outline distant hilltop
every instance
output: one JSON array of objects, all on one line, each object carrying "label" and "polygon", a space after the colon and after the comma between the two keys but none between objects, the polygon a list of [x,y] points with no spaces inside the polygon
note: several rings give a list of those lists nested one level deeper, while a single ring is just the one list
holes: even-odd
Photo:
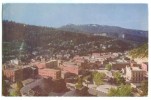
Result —
[{"label": "distant hilltop", "polygon": [[[36,34],[52,33],[69,32],[75,34],[79,33],[93,35],[105,36],[107,37],[116,38],[128,41],[131,41],[139,43],[143,43],[148,41],[148,31],[139,30],[131,29],[122,28],[117,26],[109,26],[105,25],[91,24],[80,25],[70,24],[57,28],[48,27],[42,26],[28,25],[4,20],[2,25],[3,27],[3,39],[6,40],[20,38],[18,39],[24,38],[24,35],[27,34]],[[10,34],[11,32],[11,36]]]},{"label": "distant hilltop", "polygon": [[87,24],[81,25],[70,24],[63,26],[58,28],[58,29],[66,31],[76,32],[88,34],[100,35],[107,36],[115,38],[119,38],[129,40],[140,42],[147,41],[148,39],[148,31],[138,30],[132,29],[128,29],[116,26],[101,25],[97,24]]}]

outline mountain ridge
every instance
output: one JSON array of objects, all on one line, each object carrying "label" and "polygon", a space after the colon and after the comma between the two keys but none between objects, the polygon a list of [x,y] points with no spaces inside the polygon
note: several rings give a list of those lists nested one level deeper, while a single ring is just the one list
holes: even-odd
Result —
[{"label": "mountain ridge", "polygon": [[87,24],[79,25],[71,24],[67,24],[67,25],[57,28],[57,29],[65,31],[76,32],[88,34],[96,34],[100,35],[104,33],[106,33],[106,37],[107,36],[115,38],[123,38],[123,35],[125,39],[134,41],[141,42],[148,41],[148,31],[139,30],[131,29],[124,28],[117,26],[102,25],[96,24]]}]

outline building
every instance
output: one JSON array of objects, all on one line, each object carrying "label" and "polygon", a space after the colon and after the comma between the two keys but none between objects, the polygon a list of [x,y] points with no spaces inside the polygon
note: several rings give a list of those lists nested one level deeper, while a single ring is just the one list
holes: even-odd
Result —
[{"label": "building", "polygon": [[148,78],[148,63],[147,62],[143,62],[141,65],[141,69],[145,71],[145,77]]},{"label": "building", "polygon": [[47,62],[46,61],[46,66],[47,68],[51,68],[58,67],[58,61],[56,60],[51,60]]},{"label": "building", "polygon": [[43,69],[39,69],[38,72],[40,76],[45,77],[51,77],[53,79],[60,79],[61,77],[61,71],[56,69],[52,69],[47,68]]},{"label": "building", "polygon": [[58,61],[56,60],[52,60],[48,61],[47,62],[45,61],[37,61],[32,63],[32,65],[34,65],[39,69],[47,68],[51,68],[58,67]]},{"label": "building", "polygon": [[130,63],[125,60],[118,59],[115,61],[110,62],[111,66],[112,64],[112,69],[117,70],[122,70],[122,69],[127,67],[125,66],[130,66]]},{"label": "building", "polygon": [[122,68],[126,68],[126,66],[129,66],[129,63],[123,63],[125,62],[121,63],[112,63],[112,69],[117,70],[122,70]]},{"label": "building", "polygon": [[37,79],[35,80],[34,80],[30,82],[24,86],[22,87],[20,91],[22,96],[47,96],[50,91],[50,89],[52,86],[51,81],[50,83],[45,80],[47,79]]},{"label": "building", "polygon": [[92,53],[92,56],[90,57],[95,58],[100,58],[100,53]]},{"label": "building", "polygon": [[143,62],[141,65],[141,69],[142,69],[147,72],[148,72],[148,63],[147,62]]},{"label": "building", "polygon": [[21,69],[4,69],[3,72],[5,77],[9,79],[10,81],[15,82],[15,81],[20,79],[21,78],[17,77],[21,75],[20,70]]},{"label": "building", "polygon": [[66,63],[62,63],[64,64],[60,67],[64,74],[65,73],[69,73],[67,72],[72,73],[78,75],[80,70],[78,65],[73,64],[75,63],[68,62],[64,62]]},{"label": "building", "polygon": [[19,65],[21,62],[21,60],[18,60],[17,58],[15,59],[10,60],[11,65],[12,64]]},{"label": "building", "polygon": [[29,78],[34,77],[38,75],[38,69],[36,67],[32,66],[19,66],[21,67],[16,67],[10,68],[12,67],[8,68],[4,68],[3,71],[5,77],[6,75],[6,79],[7,77],[10,81],[14,82],[22,80]]},{"label": "building", "polygon": [[36,62],[32,64],[35,65],[38,69],[42,69],[46,67],[46,62]]},{"label": "building", "polygon": [[132,61],[130,61],[130,66],[132,67],[136,67],[140,65],[136,63],[138,62]]},{"label": "building", "polygon": [[139,83],[144,80],[145,73],[146,72],[138,67],[126,67],[126,79],[131,82],[134,83]]}]

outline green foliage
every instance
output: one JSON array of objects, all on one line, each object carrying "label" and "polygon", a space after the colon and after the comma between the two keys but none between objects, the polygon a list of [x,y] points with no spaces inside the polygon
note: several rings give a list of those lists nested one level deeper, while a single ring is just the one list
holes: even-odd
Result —
[{"label": "green foliage", "polygon": [[106,64],[105,67],[109,72],[112,68],[112,65],[110,64]]},{"label": "green foliage", "polygon": [[17,84],[17,86],[16,90],[19,91],[20,91],[20,90],[23,86],[22,82],[20,81],[19,81],[15,84]]},{"label": "green foliage", "polygon": [[76,89],[81,89],[83,86],[82,82],[83,84],[83,78],[82,77],[78,77],[78,80],[76,84]]},{"label": "green foliage", "polygon": [[[132,45],[129,43],[120,40],[110,41],[109,43],[109,40],[113,40],[112,38],[100,36],[96,36],[84,34],[82,34],[78,32],[74,33],[74,32],[63,31],[51,28],[45,27],[41,27],[30,25],[26,25],[13,22],[5,21],[3,21],[3,44],[2,42],[3,47],[2,51],[3,57],[3,63],[4,63],[9,60],[18,57],[19,54],[18,54],[20,46],[21,46],[22,40],[24,40],[25,45],[23,45],[24,48],[21,54],[23,56],[27,56],[27,59],[20,59],[23,60],[28,60],[28,56],[30,59],[30,56],[25,55],[36,49],[37,50],[40,46],[42,49],[42,51],[48,49],[46,50],[50,50],[49,54],[55,54],[60,53],[61,50],[65,50],[66,53],[70,53],[72,56],[71,58],[76,55],[87,55],[88,53],[95,52],[101,52],[102,50],[102,46],[101,48],[100,44],[106,44],[104,45],[112,44],[113,46],[109,48],[106,49],[105,52],[113,52],[129,50],[130,49]],[[79,48],[75,49],[76,53],[72,53],[72,49],[73,51],[75,46]]]},{"label": "green foliage", "polygon": [[148,44],[147,43],[143,45],[130,51],[129,54],[131,56],[133,57],[131,58],[143,58],[148,57]]},{"label": "green foliage", "polygon": [[148,94],[148,81],[146,80],[142,82],[141,85],[141,90],[144,92],[140,95],[144,96],[147,96]]},{"label": "green foliage", "polygon": [[91,75],[86,75],[88,76],[83,77],[83,80],[85,83],[85,85],[86,83],[88,88],[88,80],[89,82],[92,78]]},{"label": "green foliage", "polygon": [[113,75],[115,80],[117,84],[125,84],[125,80],[120,73],[121,72],[115,72]]},{"label": "green foliage", "polygon": [[15,89],[16,90],[12,90],[10,93],[10,96],[21,96],[20,90],[23,86],[23,85],[21,81],[17,81],[19,82],[16,82],[17,86]]},{"label": "green foliage", "polygon": [[117,88],[111,88],[109,91],[108,95],[111,96],[131,96],[132,94],[132,89],[130,85],[121,85],[121,86],[116,89]]},{"label": "green foliage", "polygon": [[93,80],[98,87],[99,85],[103,84],[103,80],[105,77],[106,76],[105,73],[100,73],[96,71],[94,72],[93,73]]},{"label": "green foliage", "polygon": [[3,96],[7,96],[8,94],[7,85],[5,81],[6,80],[2,80],[2,94]]},{"label": "green foliage", "polygon": [[16,90],[12,90],[9,95],[12,96],[21,96],[21,95],[20,91]]},{"label": "green foliage", "polygon": [[121,76],[120,72],[115,72],[113,75],[117,83],[121,82],[120,81]]},{"label": "green foliage", "polygon": [[7,90],[8,85],[5,81],[5,77],[2,71],[2,94],[3,96],[7,96],[8,94],[8,88]]}]

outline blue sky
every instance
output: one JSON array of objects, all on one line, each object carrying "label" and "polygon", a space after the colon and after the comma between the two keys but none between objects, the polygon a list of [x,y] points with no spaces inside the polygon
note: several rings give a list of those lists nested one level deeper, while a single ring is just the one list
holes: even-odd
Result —
[{"label": "blue sky", "polygon": [[3,20],[9,20],[21,23],[22,23],[41,26],[58,27],[68,24],[96,24],[105,25],[118,26],[126,28],[136,29],[143,30],[148,30],[148,8],[147,4],[27,4],[17,4],[13,3],[15,4],[3,4]]}]

